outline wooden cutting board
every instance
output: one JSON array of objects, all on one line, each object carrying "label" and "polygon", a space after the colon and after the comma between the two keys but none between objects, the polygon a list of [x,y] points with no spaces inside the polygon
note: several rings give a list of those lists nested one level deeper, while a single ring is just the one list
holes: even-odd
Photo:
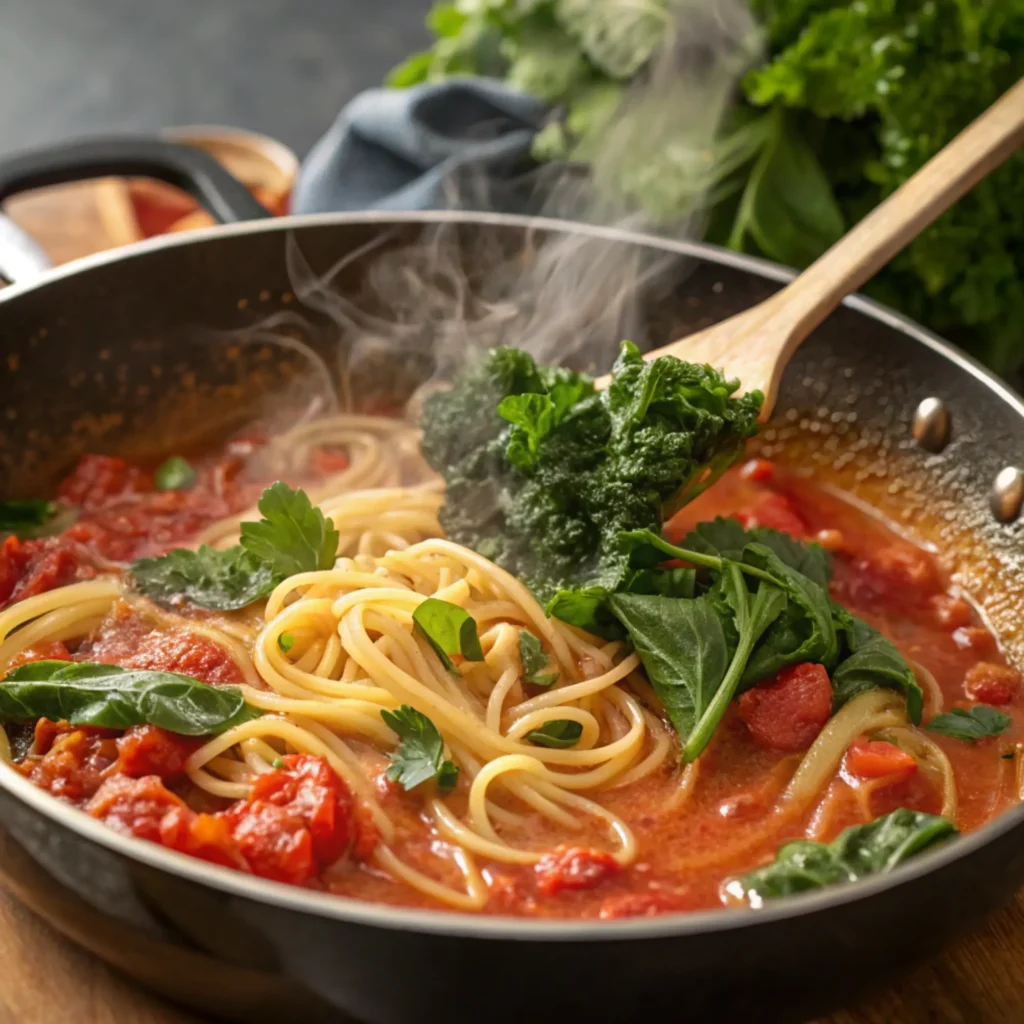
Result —
[{"label": "wooden cutting board", "polygon": [[[64,938],[0,890],[0,1024],[204,1024],[204,1018],[179,1009],[149,994]],[[1012,905],[994,915],[981,930],[965,939],[945,954],[857,1008],[836,1014],[816,1024],[1013,1024],[1024,1020],[1024,893]],[[912,928],[908,928],[907,941],[913,942]]]}]

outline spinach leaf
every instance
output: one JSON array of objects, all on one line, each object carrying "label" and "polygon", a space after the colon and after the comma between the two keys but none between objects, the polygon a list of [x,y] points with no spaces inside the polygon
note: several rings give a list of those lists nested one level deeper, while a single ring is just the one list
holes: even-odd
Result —
[{"label": "spinach leaf", "polygon": [[730,662],[730,654],[720,616],[708,598],[679,599],[656,596],[623,594],[611,596],[610,607],[629,632],[629,636],[644,665],[648,677],[680,737],[687,739],[721,685]]},{"label": "spinach leaf", "polygon": [[431,779],[436,779],[438,787],[443,791],[452,789],[456,783],[459,769],[453,762],[444,758],[444,745],[442,736],[434,724],[428,717],[409,705],[402,705],[395,711],[382,709],[380,713],[383,720],[399,737],[399,745],[392,757],[393,762],[386,774],[390,780],[399,783],[408,791]]},{"label": "spinach leaf", "polygon": [[454,604],[433,598],[428,598],[417,606],[412,616],[415,624],[449,671],[456,671],[452,656],[457,655],[469,661],[484,661],[478,635],[476,621],[462,608]]},{"label": "spinach leaf", "polygon": [[582,732],[582,724],[573,720],[553,720],[546,723],[541,729],[533,730],[527,734],[527,738],[534,744],[552,748],[570,748],[578,742]]},{"label": "spinach leaf", "polygon": [[842,882],[851,882],[876,874],[890,871],[911,857],[958,834],[953,823],[941,817],[901,808],[866,824],[847,828],[829,845],[801,839],[780,847],[773,862],[740,878],[737,885],[751,906],[760,906],[765,901]]},{"label": "spinach leaf", "polygon": [[189,462],[180,456],[173,456],[164,461],[156,470],[154,476],[155,489],[161,492],[175,490],[191,490],[197,482],[197,474]]},{"label": "spinach leaf", "polygon": [[217,734],[264,714],[245,702],[242,692],[237,686],[213,686],[177,673],[125,669],[111,665],[57,661],[38,661],[15,668],[0,685],[0,721],[31,722],[43,717],[56,721],[64,719],[72,724],[121,729],[148,723],[181,735],[198,736]]},{"label": "spinach leaf", "polygon": [[271,567],[237,545],[221,552],[203,544],[198,550],[178,548],[159,558],[140,559],[132,563],[131,571],[136,587],[149,598],[161,604],[172,605],[184,598],[200,607],[216,610],[235,610],[245,607],[270,593],[280,580]]},{"label": "spinach leaf", "polygon": [[0,534],[9,533],[22,536],[34,535],[52,519],[58,510],[55,502],[39,499],[13,499],[0,502]]},{"label": "spinach leaf", "polygon": [[601,585],[581,588],[563,589],[557,592],[545,606],[546,614],[592,634],[610,640],[622,639],[626,634],[621,622],[609,607],[610,591]]},{"label": "spinach leaf", "polygon": [[331,520],[324,517],[320,509],[313,507],[303,489],[293,490],[279,480],[265,490],[257,506],[263,517],[258,523],[241,523],[241,546],[251,555],[268,565],[279,579],[300,573],[331,569],[334,565],[340,536]]},{"label": "spinach leaf", "polygon": [[836,710],[859,693],[880,686],[898,690],[906,696],[908,716],[916,724],[920,722],[923,702],[923,695],[911,669],[891,642],[867,624],[839,606],[833,603],[833,617],[845,641],[845,655],[831,676]]},{"label": "spinach leaf", "polygon": [[980,739],[999,735],[1011,724],[1010,715],[988,705],[980,704],[968,709],[954,708],[931,719],[925,729],[968,742],[973,743]]},{"label": "spinach leaf", "polygon": [[522,667],[523,681],[529,684],[542,687],[547,687],[553,684],[558,678],[559,673],[555,671],[547,671],[551,666],[551,661],[548,655],[543,649],[540,640],[528,630],[522,629],[519,634],[518,647]]}]

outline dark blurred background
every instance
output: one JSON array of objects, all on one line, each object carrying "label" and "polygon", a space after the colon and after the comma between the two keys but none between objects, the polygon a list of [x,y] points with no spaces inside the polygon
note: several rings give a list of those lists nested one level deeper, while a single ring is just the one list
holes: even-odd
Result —
[{"label": "dark blurred background", "polygon": [[389,68],[428,40],[422,20],[432,0],[0,0],[0,152],[5,153],[71,136],[106,131],[145,131],[173,125],[224,124],[265,132],[304,155],[347,100],[366,87],[378,84]]}]

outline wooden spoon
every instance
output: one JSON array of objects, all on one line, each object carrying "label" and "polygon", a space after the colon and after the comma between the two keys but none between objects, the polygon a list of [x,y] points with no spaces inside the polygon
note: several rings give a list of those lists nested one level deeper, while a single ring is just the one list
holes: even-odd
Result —
[{"label": "wooden spoon", "polygon": [[[957,200],[1024,143],[1024,78],[931,159],[931,160],[787,286],[762,303],[713,326],[645,354],[647,360],[666,355],[722,369],[728,377],[739,378],[745,391],[760,389],[765,395],[761,418],[766,419],[773,408],[783,371],[797,346],[850,294],[860,287]],[[598,389],[606,387],[611,379],[607,375],[596,382]]]}]

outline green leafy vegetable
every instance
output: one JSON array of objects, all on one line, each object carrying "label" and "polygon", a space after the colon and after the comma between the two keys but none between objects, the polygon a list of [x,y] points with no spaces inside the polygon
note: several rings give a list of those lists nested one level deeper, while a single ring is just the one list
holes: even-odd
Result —
[{"label": "green leafy vegetable", "polygon": [[257,506],[263,517],[259,522],[242,522],[241,527],[241,546],[253,556],[269,566],[277,577],[282,578],[299,573],[333,569],[340,535],[331,520],[325,518],[320,510],[312,506],[304,490],[293,490],[279,480],[265,490]]},{"label": "green leafy vegetable", "polygon": [[540,640],[527,630],[523,629],[519,632],[518,646],[522,667],[523,681],[536,686],[547,687],[553,684],[558,678],[558,671],[548,671],[551,667],[551,661],[548,655],[543,649]]},{"label": "green leafy vegetable", "polygon": [[436,779],[438,787],[443,790],[450,790],[457,783],[458,767],[451,761],[444,758],[444,743],[441,734],[429,718],[409,705],[402,705],[397,711],[381,710],[381,718],[399,737],[400,743],[392,758],[393,763],[386,772],[390,780],[401,784],[405,790],[410,790],[431,779]]},{"label": "green leafy vegetable", "polygon": [[[755,432],[761,397],[758,392],[734,398],[738,385],[709,368],[666,357],[647,363],[628,341],[615,365],[611,387],[598,394],[589,379],[568,370],[538,367],[525,352],[497,348],[455,382],[451,390],[432,395],[425,407],[423,450],[428,462],[446,478],[447,490],[441,520],[449,537],[476,550],[526,581],[545,602],[567,589],[652,587],[650,577],[634,577],[618,536],[624,531],[660,527],[663,518],[711,483],[740,454],[744,441]],[[576,602],[575,621],[608,617],[595,589],[586,609]]]},{"label": "green leafy vegetable", "polygon": [[196,551],[180,548],[158,558],[143,559],[132,562],[131,571],[136,587],[148,597],[162,604],[175,604],[185,599],[201,607],[218,610],[234,610],[242,608],[265,596],[287,575],[332,568],[339,538],[332,521],[312,506],[305,492],[278,482],[265,490],[258,506],[263,518],[257,523],[241,523],[241,544],[222,551],[203,545]]},{"label": "green leafy vegetable", "polygon": [[0,721],[32,722],[44,717],[56,721],[64,719],[73,724],[119,729],[148,723],[181,735],[200,736],[217,734],[264,713],[246,703],[240,689],[234,686],[213,686],[180,674],[164,672],[125,669],[111,665],[57,661],[38,661],[15,668],[0,685]]},{"label": "green leafy vegetable", "polygon": [[189,490],[193,488],[198,480],[195,470],[187,460],[178,456],[173,456],[164,461],[155,471],[154,480],[155,486],[158,491]]},{"label": "green leafy vegetable", "polygon": [[773,862],[739,879],[735,887],[752,906],[760,906],[764,901],[824,887],[832,884],[855,881],[873,875],[890,871],[912,857],[959,834],[953,823],[944,818],[902,808],[866,824],[847,828],[829,845],[801,839],[780,847]]},{"label": "green leafy vegetable", "polygon": [[582,726],[579,722],[572,720],[553,720],[546,723],[541,729],[533,730],[527,734],[527,738],[534,744],[552,748],[570,748],[578,742],[582,732]]},{"label": "green leafy vegetable", "polygon": [[200,607],[216,610],[238,610],[269,594],[279,581],[271,566],[262,562],[237,545],[221,552],[203,544],[198,550],[176,549],[161,557],[137,560],[130,567],[137,589],[160,604],[173,605],[185,599]]},{"label": "green leafy vegetable", "polygon": [[[723,121],[720,137],[694,157],[693,149],[663,142],[654,161],[645,147],[615,160],[616,191],[635,197],[652,219],[672,222],[692,208],[695,196],[709,196],[708,240],[804,266],[893,191],[1024,74],[1024,0],[864,0],[853,5],[846,0],[753,0],[752,10],[763,22],[766,56],[741,80],[741,106]],[[675,20],[694,17],[693,9],[674,0],[458,0],[436,6],[428,22],[436,41],[429,51],[414,55],[388,79],[396,87],[466,75],[495,76],[552,104],[554,114],[534,138],[536,159],[590,161],[606,137],[608,119],[631,86],[645,82],[652,57],[662,45],[684,36]],[[1024,320],[1024,253],[1017,242],[1024,233],[1024,155],[1016,155],[977,186],[890,263],[869,286],[869,292],[953,338],[1000,373],[1024,367],[1020,325]]]},{"label": "green leafy vegetable", "polygon": [[53,518],[57,511],[56,503],[40,499],[17,499],[15,500],[0,501],[0,534],[11,533],[22,536],[29,536],[39,532]]},{"label": "green leafy vegetable", "polygon": [[293,647],[295,642],[295,638],[293,634],[286,632],[279,635],[278,640],[278,646],[284,653],[288,653]]},{"label": "green leafy vegetable", "polygon": [[971,743],[980,739],[999,735],[1010,725],[1011,719],[1009,715],[991,706],[980,704],[967,709],[954,708],[931,719],[925,729]]},{"label": "green leafy vegetable", "polygon": [[417,606],[413,614],[413,621],[449,671],[456,671],[452,657],[457,655],[469,661],[483,661],[484,657],[481,649],[476,622],[466,611],[457,605],[434,598],[428,598]]}]

